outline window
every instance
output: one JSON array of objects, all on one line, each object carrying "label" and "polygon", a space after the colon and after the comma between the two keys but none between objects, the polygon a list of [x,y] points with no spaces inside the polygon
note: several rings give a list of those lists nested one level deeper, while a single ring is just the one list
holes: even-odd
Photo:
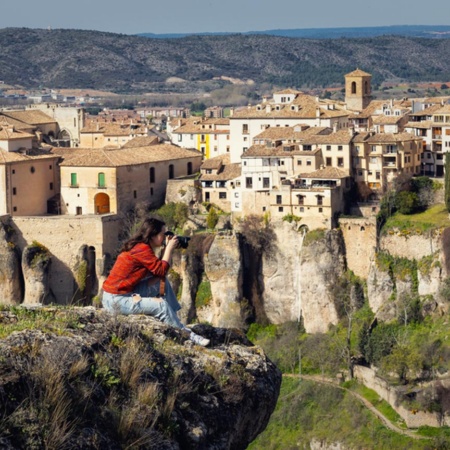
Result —
[{"label": "window", "polygon": [[71,182],[70,186],[73,187],[78,187],[77,178],[77,173],[71,173]]},{"label": "window", "polygon": [[300,205],[304,205],[304,199],[305,197],[301,195],[297,195],[298,200],[298,204]]},{"label": "window", "polygon": [[225,192],[219,192],[219,199],[226,199],[227,197],[227,193]]},{"label": "window", "polygon": [[270,186],[270,179],[268,177],[264,177],[263,180],[263,188],[269,188]]},{"label": "window", "polygon": [[304,207],[301,207],[299,208],[300,212],[304,212]]},{"label": "window", "polygon": [[246,188],[252,188],[252,177],[246,177]]},{"label": "window", "polygon": [[317,205],[323,205],[323,196],[317,196]]},{"label": "window", "polygon": [[373,164],[377,163],[377,158],[375,157],[371,157],[369,161],[370,161],[371,164]]},{"label": "window", "polygon": [[326,166],[332,166],[332,159],[331,157],[327,157],[326,160]]},{"label": "window", "polygon": [[180,134],[178,134],[178,142],[182,142],[182,135]]},{"label": "window", "polygon": [[282,211],[284,210],[282,206],[278,208],[279,213],[280,212],[284,212]]},{"label": "window", "polygon": [[15,169],[13,169],[12,172],[12,174],[15,174]]},{"label": "window", "polygon": [[376,152],[377,150],[377,146],[375,145],[371,145],[371,152]]},{"label": "window", "polygon": [[342,151],[343,150],[343,146],[342,145],[338,145],[338,151]]},{"label": "window", "polygon": [[150,194],[152,197],[154,193],[154,189],[152,188],[150,188]]},{"label": "window", "polygon": [[99,174],[98,172],[98,187],[104,187],[106,186],[105,179],[105,173],[100,172]]},{"label": "window", "polygon": [[276,203],[278,204],[282,204],[282,197],[281,195],[277,195],[276,198]]},{"label": "window", "polygon": [[297,165],[302,165],[302,161],[301,160],[297,160]]},{"label": "window", "polygon": [[50,182],[49,185],[49,190],[53,190],[53,182]]},{"label": "window", "polygon": [[344,167],[344,159],[342,158],[337,158],[337,163],[338,167]]},{"label": "window", "polygon": [[13,187],[12,192],[13,195],[17,195],[17,191],[16,187]]},{"label": "window", "polygon": [[150,179],[150,183],[155,183],[155,168],[153,167],[151,167],[149,173]]},{"label": "window", "polygon": [[303,145],[303,150],[306,151],[310,151],[312,150],[312,146],[310,145]]},{"label": "window", "polygon": [[306,163],[307,166],[311,166],[312,165],[312,161],[311,160],[307,160]]},{"label": "window", "polygon": [[188,162],[187,165],[187,175],[191,175],[193,173],[193,169],[192,162]]},{"label": "window", "polygon": [[52,170],[52,165],[49,165],[49,170]]},{"label": "window", "polygon": [[351,94],[356,94],[357,90],[356,83],[354,80],[351,84]]},{"label": "window", "polygon": [[168,178],[171,179],[175,178],[174,177],[174,166],[175,165],[171,164],[169,166],[169,174]]},{"label": "window", "polygon": [[269,166],[269,159],[264,158],[262,161],[262,165],[265,166]]},{"label": "window", "polygon": [[331,149],[331,145],[327,145],[326,148],[327,151],[330,151]]},{"label": "window", "polygon": [[137,192],[135,189],[133,192],[133,196],[136,200],[137,196]]},{"label": "window", "polygon": [[379,180],[381,179],[381,176],[380,172],[376,172],[376,179]]},{"label": "window", "polygon": [[243,152],[246,152],[248,149],[248,147],[243,147]]},{"label": "window", "polygon": [[242,133],[244,134],[248,134],[248,124],[243,124],[242,127]]},{"label": "window", "polygon": [[13,209],[14,212],[17,212],[17,207],[14,206]]},{"label": "window", "polygon": [[322,213],[323,212],[323,208],[319,207],[318,210],[319,213]]}]

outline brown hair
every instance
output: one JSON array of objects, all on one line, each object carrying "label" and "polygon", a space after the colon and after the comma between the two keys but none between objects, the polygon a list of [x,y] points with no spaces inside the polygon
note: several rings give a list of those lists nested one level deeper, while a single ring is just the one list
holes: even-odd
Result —
[{"label": "brown hair", "polygon": [[127,251],[131,250],[136,244],[140,243],[144,243],[150,246],[151,239],[155,236],[159,234],[165,225],[164,221],[154,218],[146,218],[143,222],[138,230],[131,238],[124,242],[119,252]]}]

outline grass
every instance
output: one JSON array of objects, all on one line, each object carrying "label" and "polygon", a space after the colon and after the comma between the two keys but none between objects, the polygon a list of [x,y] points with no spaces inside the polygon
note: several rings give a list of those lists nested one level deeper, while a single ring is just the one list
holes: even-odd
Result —
[{"label": "grass", "polygon": [[448,448],[429,445],[434,441],[426,440],[417,440],[394,432],[386,428],[379,419],[348,392],[332,387],[313,382],[284,377],[282,385],[280,396],[275,410],[266,429],[248,448],[252,450],[269,449],[279,449],[310,448],[312,441],[320,442],[325,449],[332,444],[340,444],[341,448],[378,449],[386,448],[414,450],[436,448]]},{"label": "grass", "polygon": [[391,422],[396,425],[402,428],[406,428],[406,424],[399,414],[393,409],[389,403],[382,399],[380,397],[376,392],[369,388],[363,385],[356,382],[350,382],[346,387],[362,396],[367,400],[379,411]]},{"label": "grass", "polygon": [[450,226],[450,222],[449,213],[444,204],[437,204],[420,213],[408,215],[397,213],[395,214],[387,220],[383,230],[384,232],[396,228],[402,231],[417,231],[419,234],[430,230],[442,228]]}]

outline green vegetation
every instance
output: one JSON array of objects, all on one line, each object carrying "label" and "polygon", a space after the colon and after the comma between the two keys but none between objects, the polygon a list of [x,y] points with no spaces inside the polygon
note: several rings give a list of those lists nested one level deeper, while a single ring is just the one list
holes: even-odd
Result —
[{"label": "green vegetation", "polygon": [[445,205],[448,212],[450,212],[450,155],[447,151],[445,154],[445,195]]},{"label": "green vegetation", "polygon": [[175,230],[181,230],[183,226],[186,222],[188,218],[189,212],[187,204],[181,203],[170,202],[165,204],[157,210],[150,212],[160,217],[165,222],[168,229]]},{"label": "green vegetation", "polygon": [[350,393],[337,388],[309,381],[292,378],[283,378],[282,388],[277,406],[265,431],[249,446],[250,450],[262,449],[266,450],[304,448],[310,448],[311,441],[317,441],[329,444],[340,443],[346,448],[382,449],[383,448],[421,450],[433,448],[449,448],[447,447],[433,447],[434,440],[416,440],[389,430]]},{"label": "green vegetation", "polygon": [[290,223],[295,222],[297,223],[302,220],[301,217],[292,214],[288,214],[284,216],[283,216],[282,220],[287,222]]},{"label": "green vegetation", "polygon": [[213,230],[216,226],[219,220],[219,216],[215,208],[213,207],[211,207],[208,212],[207,219],[206,218],[207,227],[208,229]]},{"label": "green vegetation", "polygon": [[317,241],[323,240],[324,239],[326,234],[326,230],[324,229],[317,229],[309,231],[308,231],[305,236],[303,243],[304,246],[308,246]]},{"label": "green vegetation", "polygon": [[394,214],[393,216],[388,218],[383,228],[383,232],[386,233],[390,230],[397,229],[407,234],[411,234],[415,233],[420,234],[432,230],[450,226],[450,221],[446,207],[442,204],[436,204],[424,211],[409,215],[398,213]]},{"label": "green vegetation", "polygon": [[209,281],[205,279],[203,279],[200,284],[199,283],[198,289],[196,294],[195,303],[196,308],[201,308],[201,307],[209,305],[212,299],[211,285]]}]

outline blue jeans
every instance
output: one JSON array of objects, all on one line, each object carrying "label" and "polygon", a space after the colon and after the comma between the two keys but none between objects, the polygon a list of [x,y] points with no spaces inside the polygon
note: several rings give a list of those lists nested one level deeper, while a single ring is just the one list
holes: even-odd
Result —
[{"label": "blue jeans", "polygon": [[[178,328],[184,328],[176,313],[181,307],[177,300],[169,281],[165,279],[165,294],[163,298],[158,298],[159,290],[159,282],[149,286],[148,279],[144,279],[134,287],[133,293],[127,294],[112,294],[104,291],[102,299],[103,308],[112,313],[128,315],[135,314],[142,314],[149,315]],[[132,298],[133,294],[139,294],[141,298],[138,302]]]}]

